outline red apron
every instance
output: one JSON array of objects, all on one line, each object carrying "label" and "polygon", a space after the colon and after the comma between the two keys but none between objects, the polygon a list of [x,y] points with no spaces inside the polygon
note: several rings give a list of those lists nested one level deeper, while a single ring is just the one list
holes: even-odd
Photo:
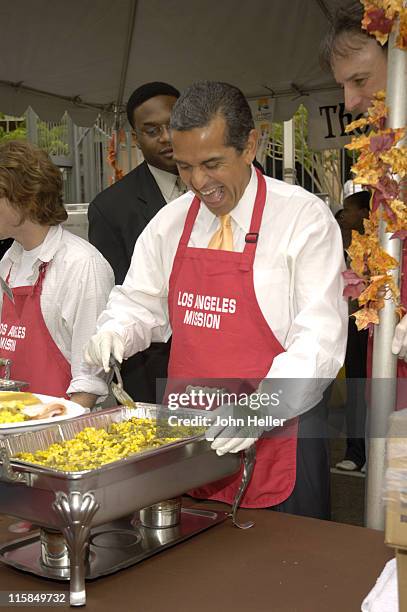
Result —
[{"label": "red apron", "polygon": [[12,359],[12,378],[29,382],[29,391],[58,397],[63,396],[67,398],[66,392],[72,378],[70,365],[55,343],[48,330],[42,314],[40,301],[43,283],[48,265],[44,262],[40,265],[38,278],[34,286],[13,287],[14,305],[4,293],[0,327],[0,357]]},{"label": "red apron", "polygon": [[[275,357],[284,351],[266,321],[259,307],[255,293],[253,279],[253,266],[266,195],[266,185],[262,174],[257,171],[258,188],[251,221],[250,231],[246,236],[246,243],[243,253],[188,247],[191,232],[200,207],[200,201],[196,196],[189,209],[174,261],[169,283],[169,312],[172,331],[172,343],[169,366],[169,386],[173,388],[178,380],[210,379],[225,379],[262,379],[267,375]],[[251,481],[242,501],[242,506],[256,508],[273,506],[286,500],[294,488],[296,476],[297,419],[293,419],[276,434],[272,433],[268,437],[257,442],[257,460]],[[241,479],[241,473],[189,492],[195,497],[217,500],[232,504]],[[208,312],[208,303],[212,304],[212,312]],[[279,299],[277,294],[269,299]],[[218,304],[222,304],[220,316]],[[206,306],[201,302],[205,298]]]}]

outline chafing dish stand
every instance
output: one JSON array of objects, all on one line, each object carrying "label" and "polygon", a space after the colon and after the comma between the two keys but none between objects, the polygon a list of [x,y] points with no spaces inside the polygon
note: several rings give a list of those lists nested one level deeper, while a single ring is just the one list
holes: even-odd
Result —
[{"label": "chafing dish stand", "polygon": [[[162,528],[145,527],[140,523],[138,511],[162,500],[178,496],[191,489],[236,473],[240,470],[241,457],[229,453],[221,457],[216,455],[202,435],[176,441],[152,450],[141,452],[97,469],[80,472],[63,472],[13,459],[18,452],[45,449],[52,443],[71,438],[86,426],[107,427],[112,423],[124,421],[133,416],[162,419],[162,408],[140,403],[137,409],[120,408],[107,410],[91,415],[78,417],[45,430],[27,433],[0,441],[0,512],[30,521],[41,530],[0,547],[0,561],[19,569],[47,578],[70,581],[70,605],[77,606],[86,605],[85,579],[93,579],[125,568],[180,542],[225,520],[229,515],[223,512],[183,508],[179,525]],[[254,445],[244,454],[241,483],[231,513],[233,524],[246,529],[253,523],[238,524],[236,514],[241,499],[250,480],[255,461]]]}]

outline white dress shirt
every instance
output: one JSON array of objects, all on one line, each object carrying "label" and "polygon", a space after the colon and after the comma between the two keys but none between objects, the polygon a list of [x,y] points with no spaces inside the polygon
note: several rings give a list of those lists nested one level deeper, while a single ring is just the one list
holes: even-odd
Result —
[{"label": "white dress shirt", "polygon": [[149,164],[147,165],[154,178],[167,204],[177,198],[185,192],[186,188],[179,176],[175,174],[157,168]]},{"label": "white dress shirt", "polygon": [[[109,293],[114,284],[114,276],[109,264],[92,245],[59,226],[51,227],[43,243],[32,251],[23,251],[23,247],[15,241],[0,262],[0,276],[6,279],[10,271],[9,285],[12,287],[36,284],[40,262],[50,262],[44,281],[40,304],[45,323],[54,341],[71,366],[72,378],[67,393],[86,392],[100,396],[107,395],[107,386],[100,369],[86,364],[83,359],[83,348],[96,329],[96,321],[106,304]],[[0,292],[0,314],[2,305],[2,292]],[[29,268],[25,265],[30,262]]]},{"label": "white dress shirt", "polygon": [[[266,201],[254,264],[254,288],[261,311],[274,334],[286,351],[275,358],[267,378],[334,379],[343,362],[347,336],[347,301],[342,297],[343,281],[341,273],[344,269],[342,238],[338,225],[326,204],[300,187],[299,188],[265,176],[267,190]],[[170,276],[175,255],[193,195],[190,191],[160,210],[141,234],[136,244],[130,268],[122,286],[116,286],[110,295],[107,307],[98,320],[98,329],[117,331],[125,340],[125,358],[144,349],[152,342],[166,341],[171,334],[167,301]],[[230,213],[235,251],[243,251],[250,224],[257,188],[257,177],[253,168],[251,178],[240,201]],[[219,225],[219,220],[202,202],[189,241],[189,247],[205,248]],[[298,405],[292,413],[300,413],[305,409]]]}]

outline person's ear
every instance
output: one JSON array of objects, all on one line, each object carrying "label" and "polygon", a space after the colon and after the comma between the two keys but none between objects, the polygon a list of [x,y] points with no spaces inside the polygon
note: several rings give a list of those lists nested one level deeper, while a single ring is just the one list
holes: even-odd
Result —
[{"label": "person's ear", "polygon": [[252,164],[257,152],[258,142],[259,135],[257,129],[252,129],[249,133],[244,151],[243,152],[244,158],[248,165]]}]

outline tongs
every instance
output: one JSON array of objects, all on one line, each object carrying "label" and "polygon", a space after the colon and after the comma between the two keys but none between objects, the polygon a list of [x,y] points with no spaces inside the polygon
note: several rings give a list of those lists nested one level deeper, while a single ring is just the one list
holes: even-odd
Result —
[{"label": "tongs", "polygon": [[[234,500],[231,513],[228,516],[232,519],[233,525],[241,529],[245,530],[250,528],[254,525],[254,521],[240,522],[237,519],[237,513],[242,498],[250,482],[256,460],[256,448],[254,444],[243,453],[243,472],[242,479]],[[131,408],[137,408],[137,404],[123,388],[123,383],[118,362],[111,355],[109,363],[112,373],[112,378],[110,382],[110,387],[116,400],[122,405]],[[113,382],[113,375],[116,375],[117,384]]]},{"label": "tongs", "polygon": [[0,287],[3,293],[6,294],[13,304],[14,304],[14,296],[12,290],[5,280],[0,276]]},{"label": "tongs", "polygon": [[[112,370],[112,378],[110,382],[110,387],[115,398],[121,405],[131,408],[137,408],[137,404],[131,397],[123,388],[123,381],[121,376],[120,369],[118,362],[117,362],[112,355],[110,358],[109,364]],[[113,375],[117,376],[116,377],[117,383],[113,383]]]},{"label": "tongs", "polygon": [[254,444],[243,452],[243,473],[241,482],[233,503],[232,510],[229,516],[232,520],[234,526],[244,530],[251,528],[255,524],[254,521],[238,522],[237,517],[237,513],[240,503],[247,488],[250,482],[256,461],[256,446]]}]

